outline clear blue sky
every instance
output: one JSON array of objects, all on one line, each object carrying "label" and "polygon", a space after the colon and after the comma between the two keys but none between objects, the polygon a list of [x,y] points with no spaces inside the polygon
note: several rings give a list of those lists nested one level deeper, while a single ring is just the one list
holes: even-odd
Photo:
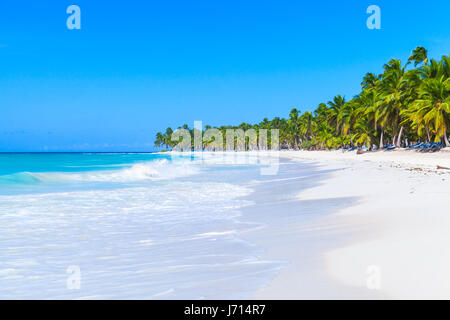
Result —
[{"label": "clear blue sky", "polygon": [[[382,65],[393,57],[405,60],[416,46],[421,45],[427,48],[431,57],[438,58],[450,52],[450,0],[292,1],[237,1],[233,0],[181,1],[117,1],[71,0],[37,1],[3,0],[0,4],[0,151],[152,151],[155,132],[187,123],[191,127],[195,119],[211,125],[258,122],[265,117],[286,116],[293,107],[308,111],[339,93],[349,98],[358,93],[361,79],[366,72],[381,72]],[[81,7],[81,30],[68,30],[66,26],[66,9],[71,3]],[[368,30],[366,8],[372,4],[380,5],[382,16],[382,30]]]}]

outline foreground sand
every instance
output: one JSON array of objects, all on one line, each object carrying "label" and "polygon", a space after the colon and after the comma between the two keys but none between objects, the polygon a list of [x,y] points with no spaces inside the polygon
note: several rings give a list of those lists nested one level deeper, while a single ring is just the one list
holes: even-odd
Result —
[{"label": "foreground sand", "polygon": [[[297,250],[302,250],[300,244],[286,243],[282,250],[291,261],[291,265],[281,271],[271,284],[256,294],[255,298],[308,298],[304,284],[311,293],[310,298],[387,298],[391,299],[442,298],[450,299],[450,170],[436,170],[437,165],[450,168],[450,153],[446,151],[430,154],[399,150],[391,152],[378,152],[358,155],[354,152],[326,151],[296,151],[280,152],[280,156],[295,160],[318,162],[323,169],[331,168],[336,169],[327,180],[320,185],[300,192],[297,198],[305,200],[358,197],[358,202],[336,212],[332,212],[317,224],[318,230],[327,230],[323,240],[330,242],[336,234],[346,234],[345,240],[332,250],[317,253],[318,281],[307,281]],[[332,282],[340,283],[342,290],[328,291]],[[266,258],[277,257],[276,253],[269,253]]]}]

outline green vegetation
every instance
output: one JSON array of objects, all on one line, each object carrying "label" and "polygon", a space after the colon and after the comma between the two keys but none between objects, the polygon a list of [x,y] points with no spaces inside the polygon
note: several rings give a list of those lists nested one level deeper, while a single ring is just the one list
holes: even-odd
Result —
[{"label": "green vegetation", "polygon": [[[308,111],[301,114],[296,108],[292,109],[287,119],[277,117],[269,121],[266,117],[259,125],[243,123],[238,126],[225,126],[217,127],[225,138],[226,129],[253,129],[258,133],[260,129],[279,129],[280,148],[301,149],[330,149],[344,147],[383,147],[386,143],[398,147],[417,142],[438,142],[445,146],[450,146],[448,139],[450,123],[450,56],[443,56],[440,61],[428,58],[426,48],[418,47],[412,53],[405,65],[395,58],[383,66],[383,74],[366,73],[361,83],[361,92],[348,102],[341,94],[336,96],[326,104],[321,102],[313,112]],[[165,133],[157,132],[155,146],[171,148],[178,142],[171,141],[172,129],[168,127]],[[193,137],[193,131],[186,124],[182,128],[189,130]],[[206,125],[206,129],[212,128]]]}]

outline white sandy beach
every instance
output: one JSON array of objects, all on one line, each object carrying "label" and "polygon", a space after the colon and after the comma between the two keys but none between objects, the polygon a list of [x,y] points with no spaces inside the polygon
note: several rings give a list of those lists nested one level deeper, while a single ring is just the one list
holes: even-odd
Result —
[{"label": "white sandy beach", "polygon": [[[156,154],[105,154],[13,155],[28,167],[38,159],[52,167],[63,167],[62,171],[29,173],[23,172],[3,176],[0,198],[1,238],[0,297],[11,299],[57,298],[62,299],[343,299],[450,298],[450,249],[450,216],[450,169],[436,169],[437,165],[450,168],[450,152],[427,154],[398,150],[358,155],[354,152],[308,151],[226,153],[203,153],[204,159],[184,156],[173,161]],[[69,266],[78,267],[82,275],[80,288],[72,291],[67,284]],[[66,163],[83,165],[96,160],[91,170],[71,172],[66,169]],[[113,161],[123,165],[100,170],[97,163]],[[264,162],[256,164],[256,153]]]},{"label": "white sandy beach", "polygon": [[322,169],[338,169],[318,186],[307,189],[297,194],[298,199],[305,201],[353,198],[357,197],[357,201],[322,218],[307,226],[294,225],[280,229],[268,227],[265,237],[250,239],[268,248],[264,258],[271,259],[286,259],[290,262],[269,285],[258,292],[254,298],[286,299],[313,298],[332,299],[336,298],[349,299],[361,298],[414,299],[450,298],[450,170],[436,170],[437,165],[450,168],[450,153],[445,151],[433,154],[398,150],[391,152],[377,152],[358,155],[354,152],[328,151],[293,151],[281,152],[279,156],[301,161],[311,161],[319,163]]}]

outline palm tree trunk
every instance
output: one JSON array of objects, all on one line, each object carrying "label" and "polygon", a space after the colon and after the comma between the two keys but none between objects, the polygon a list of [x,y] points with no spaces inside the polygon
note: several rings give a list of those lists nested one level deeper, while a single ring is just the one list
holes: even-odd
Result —
[{"label": "palm tree trunk", "polygon": [[380,151],[383,147],[383,137],[384,133],[382,129],[381,134],[379,147]]},{"label": "palm tree trunk", "polygon": [[403,132],[403,126],[401,126],[398,138],[397,137],[396,147],[400,147],[402,134]]},{"label": "palm tree trunk", "polygon": [[445,147],[449,147],[450,145],[449,141],[448,140],[447,134],[446,130],[447,131],[445,127],[444,132],[444,137]]}]

